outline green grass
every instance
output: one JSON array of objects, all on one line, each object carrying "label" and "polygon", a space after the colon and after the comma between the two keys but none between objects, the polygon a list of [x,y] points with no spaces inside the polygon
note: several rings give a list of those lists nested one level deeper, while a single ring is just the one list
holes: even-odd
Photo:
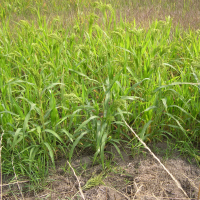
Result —
[{"label": "green grass", "polygon": [[[2,155],[2,166],[3,174],[13,174],[11,158],[13,158],[16,174],[23,176],[27,176],[36,182],[48,174],[48,167],[55,164],[55,160],[65,155],[70,162],[75,150],[90,148],[94,155],[94,162],[99,156],[104,168],[104,147],[109,144],[114,145],[120,155],[119,145],[124,144],[133,147],[139,147],[138,141],[130,133],[123,122],[121,113],[144,142],[154,142],[166,139],[175,141],[178,147],[182,152],[199,159],[198,155],[200,120],[199,89],[199,67],[200,53],[199,31],[191,29],[184,30],[179,26],[172,26],[172,20],[169,16],[163,21],[154,20],[148,27],[139,27],[134,19],[129,21],[123,18],[117,19],[116,10],[122,3],[114,5],[102,3],[94,3],[90,1],[71,1],[63,6],[64,1],[19,1],[7,1],[0,5],[1,21],[0,30],[0,128],[4,131]],[[185,6],[186,10],[190,7]]]}]

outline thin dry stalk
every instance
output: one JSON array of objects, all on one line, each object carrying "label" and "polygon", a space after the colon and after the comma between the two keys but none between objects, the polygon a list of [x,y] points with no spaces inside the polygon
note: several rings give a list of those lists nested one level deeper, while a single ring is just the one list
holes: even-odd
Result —
[{"label": "thin dry stalk", "polygon": [[6,184],[2,184],[2,187],[16,184],[19,183],[17,184],[21,183],[25,183],[30,182],[28,180],[26,181],[20,181]]},{"label": "thin dry stalk", "polygon": [[139,188],[138,188],[136,183],[134,181],[134,183],[136,186],[137,190],[133,197],[133,200],[136,198],[138,192],[140,192],[140,191],[143,186],[142,184]]},{"label": "thin dry stalk", "polygon": [[[171,200],[172,198],[172,197],[168,197],[159,196],[155,197],[155,195],[148,195],[150,194],[146,195],[140,195],[140,194],[136,196],[141,197],[145,197],[142,199],[149,199],[150,197],[159,199],[160,200],[160,199],[165,200],[163,199],[170,200]],[[181,198],[176,197],[173,197],[174,198],[172,199],[176,200],[198,200],[195,198],[186,198],[180,197]]]},{"label": "thin dry stalk", "polygon": [[2,168],[1,157],[2,143],[4,132],[4,130],[1,135],[0,146],[0,200],[2,199]]},{"label": "thin dry stalk", "polygon": [[[183,173],[181,174],[186,177],[195,190],[198,191],[198,188],[195,184],[193,180],[192,180],[187,176]],[[199,184],[199,186],[200,186],[200,185]]]},{"label": "thin dry stalk", "polygon": [[12,158],[12,164],[15,177],[15,178],[17,182],[16,182],[21,195],[23,200],[24,200],[24,198],[21,188],[17,179],[17,176],[15,170],[13,159],[13,156]]},{"label": "thin dry stalk", "polygon": [[101,187],[105,187],[115,191],[123,196],[129,200],[131,199],[126,195],[124,194],[112,187],[107,186],[103,186]]},{"label": "thin dry stalk", "polygon": [[83,199],[85,200],[85,198],[81,187],[80,182],[73,168],[69,162],[67,161],[68,164],[72,170],[78,182],[79,186],[79,191]]},{"label": "thin dry stalk", "polygon": [[155,155],[151,150],[139,137],[135,132],[128,124],[125,120],[124,121],[126,125],[137,138],[150,153],[159,163],[164,169],[171,177],[174,181],[179,189],[183,192],[186,197],[189,198],[187,194],[183,189],[180,184],[176,179],[169,171],[161,162]]}]

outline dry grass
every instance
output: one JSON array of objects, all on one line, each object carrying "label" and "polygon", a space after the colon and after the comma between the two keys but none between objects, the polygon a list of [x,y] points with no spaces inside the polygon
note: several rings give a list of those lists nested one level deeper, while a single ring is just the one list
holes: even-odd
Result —
[{"label": "dry grass", "polygon": [[[171,0],[173,1],[153,0],[140,1],[120,0],[115,1],[114,0],[102,1],[113,6],[116,12],[116,18],[118,23],[120,22],[120,18],[126,20],[126,22],[131,22],[135,21],[137,25],[148,28],[150,23],[155,20],[165,20],[166,16],[171,16],[174,26],[178,25],[185,29],[191,28],[195,30],[199,29],[200,21],[200,1],[194,0]],[[93,9],[94,0],[87,1],[83,1],[79,2],[74,0],[66,1],[58,1],[53,3],[50,1],[42,0],[38,7],[42,15],[46,15],[46,19],[50,24],[54,17],[59,17],[64,28],[68,29],[67,28],[71,27],[75,24],[77,17],[84,22],[88,20],[87,14],[88,16]],[[28,4],[24,10],[19,12],[13,11],[9,12],[10,24],[13,27],[13,21],[27,20],[37,22],[37,12],[33,9],[34,5],[34,2]],[[102,18],[100,18],[98,23],[101,23]],[[5,5],[5,10],[8,10],[6,6]]]},{"label": "dry grass", "polygon": [[[185,29],[191,28],[197,30],[195,29],[199,29],[200,21],[200,9],[199,11],[200,5],[200,1],[193,0],[187,1],[188,6],[186,4],[184,8],[184,0],[162,1],[154,1],[154,4],[151,4],[151,0],[147,0],[145,5],[143,5],[140,0],[137,4],[134,5],[134,3],[130,2],[125,6],[121,8],[118,9],[118,18],[119,16],[120,18],[119,13],[123,13],[124,19],[126,16],[126,20],[131,22],[134,18],[136,20],[136,24],[140,24],[144,27],[148,27],[149,26],[149,22],[151,22],[157,19],[158,20],[165,20],[166,15],[167,16],[171,16],[172,17],[174,26],[179,25]],[[123,2],[120,0],[121,4]]]}]

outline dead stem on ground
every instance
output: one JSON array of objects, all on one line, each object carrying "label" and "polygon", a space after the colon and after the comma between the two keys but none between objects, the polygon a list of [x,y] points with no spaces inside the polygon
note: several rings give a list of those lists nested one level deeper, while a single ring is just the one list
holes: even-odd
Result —
[{"label": "dead stem on ground", "polygon": [[159,158],[155,156],[155,155],[151,150],[139,137],[135,132],[128,124],[123,118],[123,122],[124,121],[126,125],[137,138],[150,153],[159,163],[164,169],[171,177],[174,181],[179,189],[183,192],[185,196],[189,199],[188,195],[187,194],[183,189],[181,186],[181,185],[178,181],[169,171],[162,163]]},{"label": "dead stem on ground", "polygon": [[12,158],[12,162],[13,170],[15,177],[17,185],[23,200],[24,200],[24,198],[21,188],[19,184],[15,170],[13,159],[13,156]]},{"label": "dead stem on ground", "polygon": [[[69,162],[67,161],[68,164],[72,170],[78,182],[79,187],[79,191],[83,199],[85,200],[85,199],[81,186],[80,182],[73,168]],[[72,199],[73,199],[73,198],[72,197]]]}]

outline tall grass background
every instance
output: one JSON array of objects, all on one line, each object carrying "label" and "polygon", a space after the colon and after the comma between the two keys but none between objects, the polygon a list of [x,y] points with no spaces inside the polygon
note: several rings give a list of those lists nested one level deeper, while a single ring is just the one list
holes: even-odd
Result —
[{"label": "tall grass background", "polygon": [[94,156],[95,162],[99,157],[104,168],[104,150],[107,145],[113,145],[121,156],[120,148],[124,145],[133,149],[141,146],[126,127],[122,119],[122,115],[143,141],[151,143],[165,140],[172,141],[180,151],[199,161],[199,154],[198,150],[200,139],[199,130],[200,126],[199,83],[199,73],[200,31],[193,26],[185,28],[178,19],[174,25],[172,17],[166,15],[163,20],[149,19],[144,21],[131,17],[129,8],[138,8],[138,12],[143,9],[150,13],[158,5],[167,12],[176,10],[177,6],[182,6],[182,17],[186,16],[195,1],[186,1],[182,4],[178,1],[114,1],[101,2],[87,1],[25,1],[6,1],[0,4],[0,126],[3,135],[2,164],[3,174],[13,175],[13,164],[18,175],[27,176],[34,181],[38,181],[48,174],[48,166],[55,166],[55,160],[65,156],[70,162],[75,152],[89,149]]}]

